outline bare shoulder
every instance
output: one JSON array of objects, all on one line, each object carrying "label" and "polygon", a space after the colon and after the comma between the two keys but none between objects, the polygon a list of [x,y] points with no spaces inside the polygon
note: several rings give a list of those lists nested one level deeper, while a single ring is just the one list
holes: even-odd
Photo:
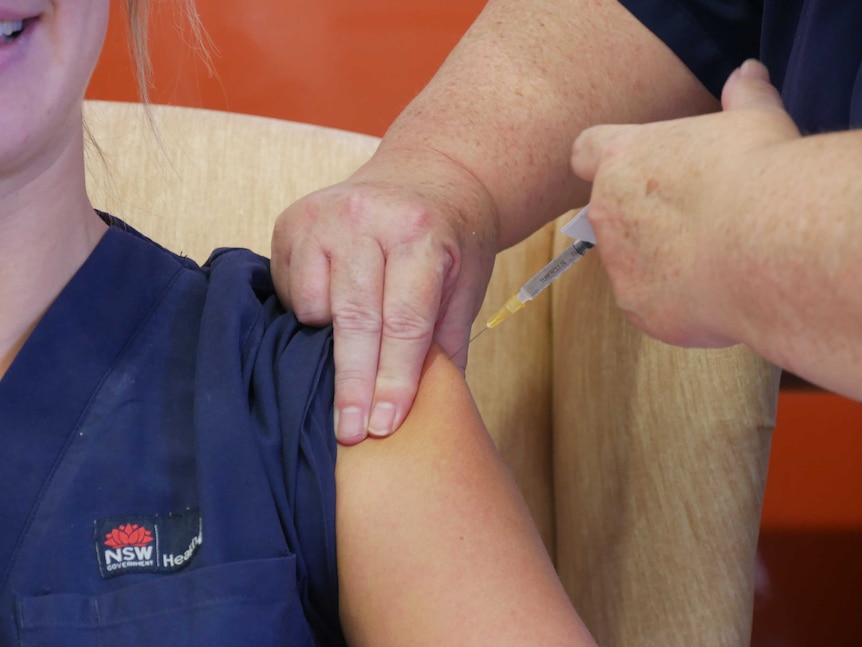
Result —
[{"label": "bare shoulder", "polygon": [[487,435],[462,373],[445,355],[439,348],[434,346],[426,359],[414,404],[401,429],[390,438],[381,441],[372,439],[353,447],[340,447],[339,460],[348,471],[353,464],[371,460],[382,460],[386,455],[411,449],[440,447],[441,436],[458,432],[468,434],[481,444],[488,443]]},{"label": "bare shoulder", "polygon": [[337,517],[339,575],[342,623],[353,646],[418,645],[588,645],[593,644],[563,591],[522,500],[495,451],[473,403],[461,372],[438,350],[433,350],[426,362],[415,405],[401,429],[389,439],[368,441],[340,450],[336,473],[338,489]]}]

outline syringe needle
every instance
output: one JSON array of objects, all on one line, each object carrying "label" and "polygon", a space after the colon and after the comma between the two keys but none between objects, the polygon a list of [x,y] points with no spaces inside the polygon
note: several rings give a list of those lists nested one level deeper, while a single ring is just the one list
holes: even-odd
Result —
[{"label": "syringe needle", "polygon": [[449,356],[449,360],[454,358],[461,353],[477,338],[487,330],[490,328],[487,324],[481,330],[474,335],[460,348],[456,352]]},{"label": "syringe needle", "polygon": [[476,339],[489,329],[489,326],[486,324],[481,330],[471,337],[467,344],[468,345],[470,344]]},{"label": "syringe needle", "polygon": [[484,327],[472,336],[466,344],[450,357],[450,360],[465,350],[472,342],[489,329],[495,327],[514,313],[524,307],[525,303],[517,293],[507,301],[504,306],[488,319]]}]

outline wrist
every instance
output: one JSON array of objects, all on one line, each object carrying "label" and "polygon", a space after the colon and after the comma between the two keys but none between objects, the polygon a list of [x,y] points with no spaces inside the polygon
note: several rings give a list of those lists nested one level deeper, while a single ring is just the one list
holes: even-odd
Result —
[{"label": "wrist", "polygon": [[705,243],[714,247],[709,266],[711,284],[717,287],[709,296],[714,297],[713,320],[721,331],[734,340],[753,347],[773,361],[779,360],[770,340],[791,314],[786,301],[788,286],[806,284],[806,243],[800,235],[800,198],[794,196],[804,183],[796,167],[800,156],[796,148],[802,138],[794,129],[741,153],[724,165],[713,196],[707,198],[715,205],[713,225],[710,229],[712,240]]},{"label": "wrist", "polygon": [[473,238],[473,243],[496,252],[500,246],[500,226],[499,211],[493,196],[478,177],[455,157],[428,145],[409,146],[387,143],[385,138],[375,155],[350,178],[351,182],[388,187],[397,187],[405,192],[413,194],[421,203],[435,205],[433,211],[429,212],[430,217],[446,218],[450,226],[468,243]]}]

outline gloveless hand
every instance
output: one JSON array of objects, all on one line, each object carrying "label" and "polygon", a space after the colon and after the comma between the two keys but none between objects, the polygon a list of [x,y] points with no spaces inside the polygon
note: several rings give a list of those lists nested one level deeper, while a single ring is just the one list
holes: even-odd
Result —
[{"label": "gloveless hand", "polygon": [[[283,212],[276,225],[272,247],[273,275],[280,299],[307,325],[334,324],[336,438],[351,445],[370,435],[385,436],[398,428],[412,405],[424,360],[433,338],[449,356],[465,345],[489,280],[498,238],[490,200],[475,180],[444,157],[431,152],[387,151],[379,154],[348,180],[305,197]],[[452,359],[466,364],[466,352]]]},{"label": "gloveless hand", "polygon": [[676,345],[721,346],[739,342],[741,317],[733,301],[735,279],[744,274],[744,263],[758,237],[758,213],[769,206],[770,192],[776,189],[760,182],[771,161],[782,154],[782,144],[799,139],[799,132],[784,109],[778,92],[769,82],[767,70],[757,61],[747,61],[724,84],[721,113],[643,125],[607,125],[586,129],[573,144],[572,165],[575,173],[592,184],[590,219],[597,236],[597,248],[608,273],[618,305],[636,326],[653,336]]}]

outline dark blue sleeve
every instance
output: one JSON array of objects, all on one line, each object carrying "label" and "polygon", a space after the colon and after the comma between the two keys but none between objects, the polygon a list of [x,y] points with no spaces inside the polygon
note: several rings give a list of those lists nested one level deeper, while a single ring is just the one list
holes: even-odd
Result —
[{"label": "dark blue sleeve", "polygon": [[335,466],[337,450],[333,426],[334,370],[331,329],[304,327],[291,312],[285,312],[275,296],[266,259],[245,250],[218,250],[208,264],[211,287],[235,296],[229,298],[238,310],[255,316],[245,322],[248,332],[244,339],[243,383],[247,385],[249,404],[275,504],[287,547],[297,558],[297,583],[305,614],[320,644],[336,646],[345,644],[340,628],[335,529]]},{"label": "dark blue sleeve", "polygon": [[619,0],[625,7],[668,46],[698,78],[711,93],[719,98],[724,83],[732,71],[746,59],[759,56],[763,7],[763,0]]},{"label": "dark blue sleeve", "polygon": [[271,321],[261,342],[254,384],[271,383],[278,413],[284,493],[288,503],[286,511],[290,516],[283,521],[289,545],[301,558],[298,562],[298,578],[304,591],[306,615],[325,645],[342,644],[339,615],[335,525],[335,465],[337,453],[333,422],[334,376],[331,328],[315,329],[300,325],[292,313],[284,313],[276,297],[272,295],[264,304],[267,318]]}]

